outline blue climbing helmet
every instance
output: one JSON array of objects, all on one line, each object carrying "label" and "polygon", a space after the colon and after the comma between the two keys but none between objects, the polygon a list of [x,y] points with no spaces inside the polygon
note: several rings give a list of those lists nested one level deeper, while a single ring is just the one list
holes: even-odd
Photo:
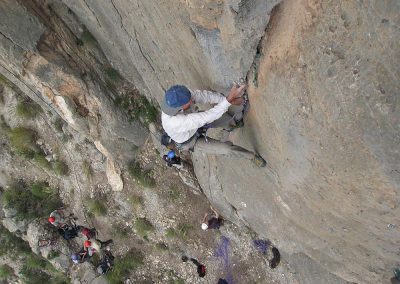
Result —
[{"label": "blue climbing helmet", "polygon": [[79,260],[79,255],[75,253],[71,255],[71,259],[75,261]]}]

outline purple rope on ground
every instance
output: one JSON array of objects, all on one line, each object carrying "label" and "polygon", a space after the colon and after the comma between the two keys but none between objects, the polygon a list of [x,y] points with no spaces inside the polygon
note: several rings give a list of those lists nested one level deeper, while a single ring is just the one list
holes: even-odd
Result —
[{"label": "purple rope on ground", "polygon": [[230,264],[229,253],[229,244],[230,240],[226,237],[221,235],[221,239],[220,243],[215,250],[215,255],[216,257],[221,259],[222,262],[227,276],[225,277],[226,281],[230,284],[234,284],[232,269]]},{"label": "purple rope on ground", "polygon": [[258,240],[253,240],[253,244],[257,250],[264,254],[266,254],[268,249],[271,244],[271,242],[267,240],[257,239]]}]

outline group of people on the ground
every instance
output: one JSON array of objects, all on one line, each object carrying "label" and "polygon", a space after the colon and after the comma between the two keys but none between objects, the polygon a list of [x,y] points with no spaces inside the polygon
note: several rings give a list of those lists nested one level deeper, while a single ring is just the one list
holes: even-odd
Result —
[{"label": "group of people on the ground", "polygon": [[96,253],[97,253],[103,258],[97,268],[97,272],[101,274],[107,273],[113,266],[114,258],[108,245],[114,242],[112,239],[106,241],[102,241],[97,238],[97,230],[94,228],[89,228],[75,224],[73,214],[71,214],[66,218],[62,209],[52,211],[48,220],[53,226],[57,228],[58,233],[66,240],[71,240],[80,235],[81,236],[86,239],[83,244],[83,247],[78,252],[71,254],[71,259],[75,265],[86,261]]}]

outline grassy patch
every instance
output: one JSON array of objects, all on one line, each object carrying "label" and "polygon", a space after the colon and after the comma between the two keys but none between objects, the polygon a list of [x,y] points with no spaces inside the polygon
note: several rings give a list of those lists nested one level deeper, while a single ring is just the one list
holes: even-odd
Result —
[{"label": "grassy patch", "polygon": [[132,232],[131,228],[123,226],[122,224],[115,223],[112,225],[113,231],[113,235],[122,239],[126,239],[130,236]]},{"label": "grassy patch", "polygon": [[83,45],[95,46],[99,44],[98,43],[96,39],[92,34],[90,31],[85,28],[78,41],[77,44],[82,46]]},{"label": "grassy patch", "polygon": [[140,184],[146,187],[153,187],[156,185],[155,180],[151,175],[151,171],[146,171],[141,168],[139,163],[135,161],[132,161],[128,166],[128,170],[131,175],[136,179],[137,179]]},{"label": "grassy patch", "polygon": [[12,208],[16,210],[16,218],[20,220],[31,220],[40,217],[48,216],[52,211],[60,207],[62,203],[57,193],[49,187],[47,183],[39,182],[29,185],[22,181],[12,183],[7,191],[3,192],[2,198],[7,208]]},{"label": "grassy patch", "polygon": [[0,84],[0,104],[3,105],[4,105],[5,101],[4,96],[3,90],[4,92],[4,86]]},{"label": "grassy patch", "polygon": [[82,165],[82,169],[85,176],[89,179],[93,176],[93,172],[90,162],[89,162],[86,160],[84,160]]},{"label": "grassy patch", "polygon": [[37,104],[31,100],[29,99],[30,100],[26,100],[19,102],[18,103],[16,107],[16,114],[21,117],[27,119],[34,119],[38,114],[42,113],[42,108]]},{"label": "grassy patch", "polygon": [[129,251],[124,257],[120,258],[116,258],[115,261],[114,268],[110,272],[105,275],[110,284],[117,284],[124,283],[125,278],[127,278],[132,272],[143,264],[143,256],[141,252]]},{"label": "grassy patch", "polygon": [[150,221],[145,218],[139,218],[135,221],[134,226],[138,234],[139,235],[143,237],[147,236],[148,233],[154,231],[154,227],[151,223]]},{"label": "grassy patch", "polygon": [[0,256],[7,255],[7,254],[13,257],[17,257],[17,256],[29,253],[31,253],[31,249],[28,243],[24,241],[7,230],[4,226],[0,224]]},{"label": "grassy patch", "polygon": [[45,157],[44,153],[40,152],[36,152],[33,157],[33,162],[40,167],[46,169],[51,169],[51,164]]},{"label": "grassy patch", "polygon": [[55,173],[59,176],[64,176],[68,175],[69,171],[68,165],[65,162],[61,161],[55,161],[53,164],[53,169]]},{"label": "grassy patch", "polygon": [[174,187],[170,188],[168,192],[168,196],[171,201],[176,201],[181,197],[181,193],[180,190]]},{"label": "grassy patch", "polygon": [[155,248],[159,251],[166,251],[168,250],[168,246],[164,243],[162,242],[158,242],[155,246]]},{"label": "grassy patch", "polygon": [[47,260],[32,253],[32,254],[28,255],[19,273],[24,281],[24,283],[38,284],[39,283],[53,283],[58,284],[69,283],[69,280],[62,274],[55,269]]},{"label": "grassy patch", "polygon": [[45,200],[45,199],[53,194],[54,194],[54,192],[52,188],[45,182],[36,182],[31,185],[30,190],[35,197],[41,200]]},{"label": "grassy patch", "polygon": [[56,251],[52,250],[52,252],[51,250],[47,257],[49,260],[53,259],[59,256],[60,256],[61,252],[60,254],[60,251]]},{"label": "grassy patch", "polygon": [[13,275],[14,275],[14,270],[9,266],[5,264],[0,266],[0,278],[1,280],[5,280],[9,277]]},{"label": "grassy patch", "polygon": [[168,228],[165,233],[165,235],[168,239],[172,239],[176,237],[177,235],[176,231],[174,231],[176,230],[172,228]]},{"label": "grassy patch", "polygon": [[35,153],[39,150],[35,142],[37,137],[37,133],[34,130],[23,127],[15,127],[17,128],[10,129],[8,133],[9,135],[10,143],[17,153],[27,158],[33,158]]},{"label": "grassy patch", "polygon": [[64,123],[64,121],[60,118],[58,117],[53,123],[53,125],[56,130],[57,131],[61,133],[63,132],[63,128],[62,130]]},{"label": "grassy patch", "polygon": [[166,231],[165,236],[170,239],[177,238],[184,240],[187,239],[190,232],[193,228],[193,225],[184,223],[180,223],[176,229],[170,228],[169,227]]},{"label": "grassy patch", "polygon": [[1,130],[5,131],[4,132],[9,134],[9,132],[11,129],[5,120],[4,116],[2,115],[0,115],[0,126]]},{"label": "grassy patch", "polygon": [[129,198],[131,199],[129,199],[132,206],[135,210],[137,210],[143,207],[144,205],[144,201],[142,196],[135,194],[134,194]]},{"label": "grassy patch", "polygon": [[130,119],[133,120],[141,119],[147,124],[156,121],[158,111],[150,101],[145,97],[139,94],[127,94],[119,97],[114,101],[117,106],[127,111]]},{"label": "grassy patch", "polygon": [[90,213],[96,216],[105,216],[107,213],[107,208],[103,201],[99,199],[94,199],[96,200],[91,201],[89,205],[89,213]]},{"label": "grassy patch", "polygon": [[109,67],[105,69],[104,72],[108,79],[114,82],[118,82],[122,80],[123,79],[119,72],[115,69],[113,67]]},{"label": "grassy patch", "polygon": [[[19,258],[23,258],[23,266],[19,272],[24,283],[57,283],[69,283],[66,277],[56,270],[51,264],[51,263],[33,253],[28,243],[18,237],[7,230],[4,226],[0,225],[0,256],[6,255],[15,261]],[[11,270],[10,272],[14,274]]]}]

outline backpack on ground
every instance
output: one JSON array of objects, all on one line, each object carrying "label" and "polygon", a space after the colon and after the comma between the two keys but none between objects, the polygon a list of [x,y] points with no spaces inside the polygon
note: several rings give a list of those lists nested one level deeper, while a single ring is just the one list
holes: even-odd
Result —
[{"label": "backpack on ground", "polygon": [[74,227],[70,227],[66,228],[59,228],[58,231],[61,236],[66,240],[70,240],[73,239],[78,236],[78,229]]}]

